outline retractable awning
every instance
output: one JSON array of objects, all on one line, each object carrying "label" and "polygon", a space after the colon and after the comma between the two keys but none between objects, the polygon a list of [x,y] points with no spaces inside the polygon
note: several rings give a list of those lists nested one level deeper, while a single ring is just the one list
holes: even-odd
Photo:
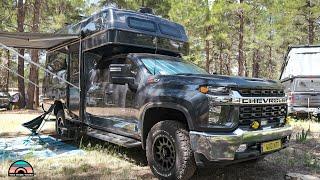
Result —
[{"label": "retractable awning", "polygon": [[75,34],[64,34],[42,33],[32,33],[12,32],[0,32],[0,43],[1,43],[9,47],[17,48],[36,49],[50,49],[59,45],[62,44],[75,40],[79,38],[79,35]]},{"label": "retractable awning", "polygon": [[[50,71],[50,70],[44,67],[43,68],[41,64],[33,62],[30,57],[19,54],[15,48],[34,49],[42,49],[47,50],[58,46],[67,43],[75,41],[81,38],[77,35],[52,34],[46,33],[30,33],[12,32],[14,33],[8,32],[0,32],[0,48],[2,48],[12,52],[13,53],[22,58],[26,61],[34,65],[48,73],[56,77],[60,80],[80,90],[80,88],[72,83]],[[13,70],[3,65],[0,65],[2,67],[22,78],[28,81],[33,85],[38,86],[37,84],[22,76]]]}]

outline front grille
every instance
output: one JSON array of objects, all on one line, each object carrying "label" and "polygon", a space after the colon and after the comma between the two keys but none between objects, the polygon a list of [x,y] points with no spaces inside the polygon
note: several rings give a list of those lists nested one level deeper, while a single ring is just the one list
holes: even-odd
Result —
[{"label": "front grille", "polygon": [[241,95],[241,96],[248,97],[282,97],[284,96],[284,92],[283,90],[261,89],[242,89],[238,90]]},{"label": "front grille", "polygon": [[287,106],[288,105],[284,104],[282,105],[270,105],[250,106],[243,106],[239,107],[239,119],[240,125],[249,125],[255,120],[262,122],[260,121],[267,121],[268,125],[273,124],[279,124],[280,120],[280,119],[285,117],[287,112]]}]

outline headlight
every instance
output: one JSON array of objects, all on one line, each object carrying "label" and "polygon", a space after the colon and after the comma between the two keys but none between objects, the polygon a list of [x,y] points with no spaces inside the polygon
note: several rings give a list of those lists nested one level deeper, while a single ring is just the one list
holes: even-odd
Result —
[{"label": "headlight", "polygon": [[239,111],[238,107],[226,103],[231,102],[230,90],[225,88],[219,88],[221,87],[216,88],[209,88],[209,91],[207,95],[208,101],[208,114],[207,118],[203,118],[202,122],[199,125],[205,128],[216,128],[221,129],[223,128],[228,129],[232,128],[237,125],[237,123],[239,115]]},{"label": "headlight", "polygon": [[208,118],[207,127],[212,128],[231,128],[236,125],[237,116],[238,112],[234,106],[229,106],[227,105],[223,106],[217,105],[210,105],[210,102],[209,104],[209,114]]},{"label": "headlight", "polygon": [[224,87],[208,87],[208,94],[219,96],[226,96],[230,95],[230,91],[231,92],[230,88]]},{"label": "headlight", "polygon": [[229,88],[225,87],[220,87],[204,86],[200,86],[198,90],[202,93],[205,94],[215,95],[220,96],[230,95],[230,91],[231,92]]}]

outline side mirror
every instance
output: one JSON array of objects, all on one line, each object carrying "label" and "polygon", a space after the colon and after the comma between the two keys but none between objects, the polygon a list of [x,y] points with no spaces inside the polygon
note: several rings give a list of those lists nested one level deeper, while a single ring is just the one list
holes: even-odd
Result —
[{"label": "side mirror", "polygon": [[115,84],[126,85],[124,84],[133,85],[135,82],[134,74],[131,71],[131,65],[129,64],[111,64],[110,67],[110,79],[111,83]]}]

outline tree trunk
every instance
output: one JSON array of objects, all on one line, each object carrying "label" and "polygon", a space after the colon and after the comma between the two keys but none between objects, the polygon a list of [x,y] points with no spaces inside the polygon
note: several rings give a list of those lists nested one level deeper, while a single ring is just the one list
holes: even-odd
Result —
[{"label": "tree trunk", "polygon": [[[6,90],[9,91],[10,76],[10,72],[11,71],[7,70],[7,77]],[[11,52],[7,51],[7,67],[10,68],[10,53]]]},{"label": "tree trunk", "polygon": [[228,47],[227,58],[226,67],[226,71],[227,75],[231,75],[231,51],[232,45],[231,45],[229,46]]},{"label": "tree trunk", "polygon": [[259,51],[258,49],[254,49],[253,54],[253,56],[252,63],[253,61],[252,66],[252,77],[256,77],[255,78],[259,77],[260,66],[259,63],[260,58],[259,57]]},{"label": "tree trunk", "polygon": [[[26,5],[22,2],[25,0],[18,0],[17,7],[17,31],[20,32],[24,32],[25,10]],[[20,77],[18,77],[18,90],[21,96],[19,100],[19,107],[21,108],[25,107],[25,90],[24,79]],[[24,59],[20,57],[18,57],[18,74],[23,77],[24,77]],[[24,49],[19,49],[18,51],[23,57],[24,53]]]},{"label": "tree trunk", "polygon": [[274,78],[272,76],[272,72],[274,72],[273,68],[272,55],[272,47],[270,46],[268,46],[269,51],[268,56],[268,78],[270,79]]},{"label": "tree trunk", "polygon": [[[240,76],[244,76],[244,70],[245,72],[244,65],[244,58],[243,51],[244,29],[244,11],[241,6],[238,16],[239,16],[239,22],[240,26],[239,27],[239,36],[238,53],[238,75]],[[240,6],[243,2],[243,0],[240,0]]]},{"label": "tree trunk", "polygon": [[223,58],[222,55],[223,57],[223,52],[222,43],[220,43],[219,52],[219,74],[223,74]]},{"label": "tree trunk", "polygon": [[206,71],[210,73],[210,44],[209,40],[205,40],[205,46],[206,60],[206,66],[205,67]]},{"label": "tree trunk", "polygon": [[311,9],[313,6],[311,2],[311,0],[307,0],[308,16],[307,14],[308,28],[308,44],[311,45],[314,43],[314,28],[315,30],[314,22],[314,18],[312,17],[312,13]]},{"label": "tree trunk", "polygon": [[[34,14],[33,15],[33,19],[32,32],[38,32],[39,30],[40,16],[40,12],[41,0],[36,0],[34,1],[33,10]],[[39,99],[34,97],[35,95],[38,96],[39,95],[35,93],[36,91],[36,87],[33,84],[29,83],[28,86],[28,97],[27,108],[29,109],[33,109],[34,107],[34,101],[36,107],[39,103],[40,102],[36,102],[35,99]],[[30,69],[29,80],[33,82],[38,83],[38,69],[36,66],[32,65],[31,64]],[[31,57],[33,62],[38,63],[39,61],[39,57],[38,50],[31,50]]]}]

